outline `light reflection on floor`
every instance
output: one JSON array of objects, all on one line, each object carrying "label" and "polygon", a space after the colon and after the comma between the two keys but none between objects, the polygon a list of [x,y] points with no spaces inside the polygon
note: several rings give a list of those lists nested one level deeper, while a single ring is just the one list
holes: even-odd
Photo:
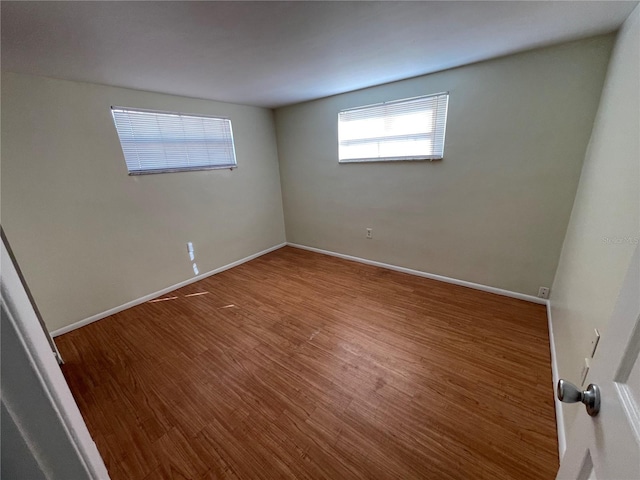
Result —
[{"label": "light reflection on floor", "polygon": [[[172,297],[155,298],[157,299],[150,300],[146,303],[152,303],[165,301],[178,299],[182,297],[178,296],[170,296]],[[207,291],[203,292],[198,292],[190,294],[186,294],[183,298],[198,296],[205,295],[209,293],[211,293]],[[221,307],[224,308],[226,307]]]}]

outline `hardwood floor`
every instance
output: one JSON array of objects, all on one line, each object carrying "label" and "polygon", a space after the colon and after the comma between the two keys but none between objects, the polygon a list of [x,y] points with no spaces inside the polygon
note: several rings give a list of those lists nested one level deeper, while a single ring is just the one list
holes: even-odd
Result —
[{"label": "hardwood floor", "polygon": [[62,370],[113,479],[470,479],[553,479],[558,466],[557,448],[546,314],[542,306],[287,247],[164,296],[167,300],[148,302],[55,339],[66,362]]}]

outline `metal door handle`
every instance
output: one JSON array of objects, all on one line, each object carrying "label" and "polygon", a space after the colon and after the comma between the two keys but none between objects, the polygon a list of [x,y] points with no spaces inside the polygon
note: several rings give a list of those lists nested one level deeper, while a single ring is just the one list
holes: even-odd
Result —
[{"label": "metal door handle", "polygon": [[573,403],[582,402],[586,407],[587,413],[591,416],[597,416],[600,409],[600,391],[598,386],[594,384],[589,384],[586,390],[581,391],[573,384],[560,378],[557,388],[557,395],[559,400],[566,403]]}]

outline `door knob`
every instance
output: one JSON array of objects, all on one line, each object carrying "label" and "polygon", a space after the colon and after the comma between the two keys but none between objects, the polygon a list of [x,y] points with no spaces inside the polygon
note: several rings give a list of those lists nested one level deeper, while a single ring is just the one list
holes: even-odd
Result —
[{"label": "door knob", "polygon": [[567,381],[561,379],[558,381],[557,392],[557,396],[560,401],[567,403],[573,403],[582,402],[586,407],[587,412],[590,416],[594,416],[598,415],[600,407],[600,391],[598,386],[594,384],[589,384],[586,390],[582,391],[578,389],[575,385]]}]

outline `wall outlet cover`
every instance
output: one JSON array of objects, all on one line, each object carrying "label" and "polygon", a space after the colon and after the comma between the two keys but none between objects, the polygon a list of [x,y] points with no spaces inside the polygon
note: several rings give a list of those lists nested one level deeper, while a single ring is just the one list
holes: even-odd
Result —
[{"label": "wall outlet cover", "polygon": [[548,287],[544,287],[542,286],[540,287],[539,288],[538,296],[539,298],[548,299],[549,297],[550,290]]},{"label": "wall outlet cover", "polygon": [[590,343],[590,358],[594,358],[595,353],[600,339],[600,334],[598,329],[594,329],[594,335]]},{"label": "wall outlet cover", "polygon": [[580,377],[581,382],[581,386],[584,387],[586,382],[587,377],[590,369],[590,359],[585,357],[584,359],[584,363],[582,369]]}]

